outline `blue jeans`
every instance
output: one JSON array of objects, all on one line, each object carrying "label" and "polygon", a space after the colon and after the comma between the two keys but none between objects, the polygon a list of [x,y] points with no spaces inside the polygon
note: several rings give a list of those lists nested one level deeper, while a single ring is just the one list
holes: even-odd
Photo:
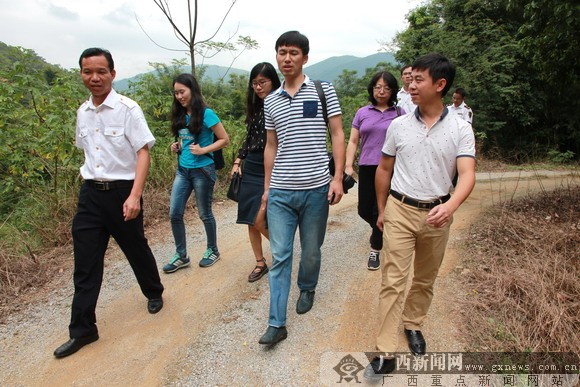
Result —
[{"label": "blue jeans", "polygon": [[176,246],[176,251],[182,258],[187,256],[185,225],[183,219],[184,213],[187,201],[193,190],[195,194],[196,202],[199,215],[204,225],[207,239],[207,248],[211,248],[214,252],[218,253],[217,242],[217,230],[216,223],[211,207],[216,176],[214,164],[200,168],[185,168],[178,166],[171,194],[169,215],[173,234]]},{"label": "blue jeans", "polygon": [[270,301],[269,326],[280,327],[286,324],[287,305],[291,282],[293,250],[294,238],[298,227],[300,235],[301,254],[297,285],[300,290],[315,290],[318,281],[321,261],[321,247],[324,241],[329,209],[329,205],[327,197],[329,186],[324,186],[309,190],[292,190],[270,189],[268,198],[267,209],[270,243],[273,264],[269,271],[270,291]]}]

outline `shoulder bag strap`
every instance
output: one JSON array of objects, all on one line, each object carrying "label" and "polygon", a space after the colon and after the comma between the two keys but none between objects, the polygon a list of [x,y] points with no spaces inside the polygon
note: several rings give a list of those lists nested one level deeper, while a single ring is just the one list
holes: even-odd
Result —
[{"label": "shoulder bag strap", "polygon": [[330,137],[331,135],[329,125],[328,115],[327,108],[326,97],[324,92],[322,88],[321,81],[319,80],[313,80],[320,100],[323,112],[323,116],[326,124],[327,126],[327,130]]}]

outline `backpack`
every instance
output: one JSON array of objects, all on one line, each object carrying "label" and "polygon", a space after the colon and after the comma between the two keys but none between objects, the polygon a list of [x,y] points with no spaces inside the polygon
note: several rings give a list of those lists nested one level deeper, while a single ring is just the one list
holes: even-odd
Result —
[{"label": "backpack", "polygon": [[[214,161],[215,168],[216,170],[220,170],[224,168],[225,166],[225,160],[223,154],[222,149],[213,152],[213,158],[211,154],[208,154],[208,156],[212,157]],[[214,141],[215,143],[218,139],[217,137],[214,133]]]}]

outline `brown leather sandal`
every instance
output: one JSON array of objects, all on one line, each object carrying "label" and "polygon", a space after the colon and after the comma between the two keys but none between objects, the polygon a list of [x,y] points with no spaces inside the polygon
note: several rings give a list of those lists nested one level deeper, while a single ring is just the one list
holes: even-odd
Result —
[{"label": "brown leather sandal", "polygon": [[268,266],[267,266],[265,258],[260,259],[255,262],[264,262],[264,266],[260,266],[256,265],[252,272],[250,274],[248,278],[248,282],[254,282],[258,280],[264,276],[269,270]]}]

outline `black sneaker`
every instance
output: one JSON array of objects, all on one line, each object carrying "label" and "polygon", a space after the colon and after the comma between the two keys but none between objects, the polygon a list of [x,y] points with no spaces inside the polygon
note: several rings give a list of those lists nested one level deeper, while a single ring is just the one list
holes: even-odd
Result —
[{"label": "black sneaker", "polygon": [[371,250],[369,254],[367,268],[372,271],[377,270],[380,268],[380,261],[379,257],[380,253],[379,251]]},{"label": "black sneaker", "polygon": [[392,372],[395,370],[396,361],[394,358],[390,359],[387,359],[381,356],[373,359],[365,369],[364,374],[363,374],[365,378],[373,380],[382,380],[383,376]]}]

